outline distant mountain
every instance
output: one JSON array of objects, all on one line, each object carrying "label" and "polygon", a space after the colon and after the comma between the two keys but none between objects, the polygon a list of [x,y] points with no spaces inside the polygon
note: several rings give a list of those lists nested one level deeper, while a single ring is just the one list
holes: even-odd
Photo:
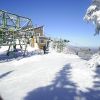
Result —
[{"label": "distant mountain", "polygon": [[84,47],[79,47],[71,45],[67,45],[64,50],[64,53],[69,54],[75,54],[82,58],[82,59],[89,60],[93,54],[97,53],[98,52],[98,48],[94,48]]}]

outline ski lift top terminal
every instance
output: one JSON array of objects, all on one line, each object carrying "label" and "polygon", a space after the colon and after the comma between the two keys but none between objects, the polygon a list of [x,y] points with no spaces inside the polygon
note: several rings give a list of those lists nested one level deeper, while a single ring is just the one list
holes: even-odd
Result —
[{"label": "ski lift top terminal", "polygon": [[27,46],[27,43],[29,39],[33,34],[34,30],[31,19],[30,19],[26,17],[20,16],[16,14],[10,13],[6,11],[2,10],[0,10],[0,46],[9,46],[7,53],[9,56],[10,49],[12,46],[14,50],[16,49],[16,45],[20,45],[21,50],[24,51],[24,55],[25,54]]}]

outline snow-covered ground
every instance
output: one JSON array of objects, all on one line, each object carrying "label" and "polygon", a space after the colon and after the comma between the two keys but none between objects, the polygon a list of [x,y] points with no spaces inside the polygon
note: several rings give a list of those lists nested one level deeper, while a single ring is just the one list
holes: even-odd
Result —
[{"label": "snow-covered ground", "polygon": [[[8,62],[7,61],[0,63],[0,94],[4,100],[100,100],[100,68],[97,68],[95,64],[94,67],[93,64],[97,61],[92,59],[98,58],[99,60],[99,55],[97,56],[96,55],[89,61],[83,60],[79,57],[76,55],[72,54],[68,54],[58,53],[53,51],[49,53],[44,55],[34,55],[20,59],[21,60],[14,59]],[[90,62],[95,62],[93,63]]]}]

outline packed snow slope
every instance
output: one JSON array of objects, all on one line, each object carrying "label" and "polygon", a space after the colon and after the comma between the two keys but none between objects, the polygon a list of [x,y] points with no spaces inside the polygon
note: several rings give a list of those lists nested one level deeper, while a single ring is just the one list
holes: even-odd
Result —
[{"label": "packed snow slope", "polygon": [[[53,51],[49,53],[44,55],[35,55],[28,57],[23,58],[19,60],[15,59],[11,61],[7,62],[8,61],[0,63],[0,94],[4,100],[100,100],[100,69],[92,66],[91,64],[91,60],[90,62],[85,60],[80,59],[77,55],[72,54],[68,54],[58,53]],[[93,59],[94,63],[96,62]]]}]

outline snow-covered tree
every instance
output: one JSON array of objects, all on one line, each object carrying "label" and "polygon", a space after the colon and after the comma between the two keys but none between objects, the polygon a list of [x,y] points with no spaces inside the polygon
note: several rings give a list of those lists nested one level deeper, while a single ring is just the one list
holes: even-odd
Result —
[{"label": "snow-covered tree", "polygon": [[84,18],[86,20],[89,22],[93,22],[93,23],[95,26],[95,34],[93,35],[95,35],[99,34],[100,30],[100,0],[92,0],[92,3],[87,10],[85,15]]},{"label": "snow-covered tree", "polygon": [[54,39],[52,44],[52,48],[58,52],[63,52],[64,48],[65,48],[67,43],[71,41],[64,39],[59,38],[61,39]]}]

